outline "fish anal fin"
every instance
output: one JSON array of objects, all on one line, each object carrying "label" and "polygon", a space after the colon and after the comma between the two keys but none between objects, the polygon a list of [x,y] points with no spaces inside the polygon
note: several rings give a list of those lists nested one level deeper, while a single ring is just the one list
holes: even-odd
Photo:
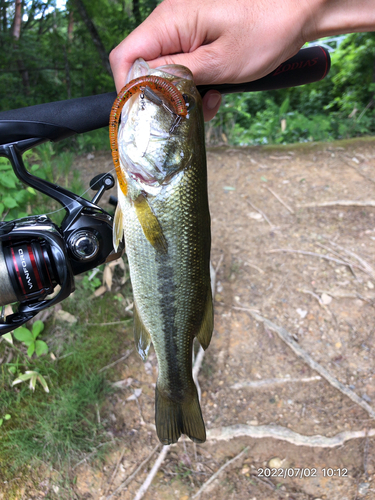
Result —
[{"label": "fish anal fin", "polygon": [[115,251],[117,251],[120,243],[122,241],[124,232],[123,217],[123,213],[119,204],[118,204],[115,212],[113,226],[113,244]]},{"label": "fish anal fin", "polygon": [[202,415],[197,392],[195,385],[193,395],[188,397],[182,402],[176,402],[164,396],[157,386],[156,388],[155,409],[155,418],[157,435],[162,444],[167,445],[177,442],[181,434],[185,434],[193,441],[197,443],[203,443],[206,439],[206,435],[205,426]]},{"label": "fish anal fin", "polygon": [[155,249],[162,253],[167,253],[167,242],[160,224],[147,199],[142,193],[134,201],[134,205],[138,219],[140,223],[145,236],[147,239]]},{"label": "fish anal fin", "polygon": [[134,303],[133,311],[134,317],[133,315],[134,321],[134,339],[136,348],[143,361],[146,361],[151,343],[151,338],[149,333],[145,327],[141,319],[135,302]]},{"label": "fish anal fin", "polygon": [[213,307],[211,289],[210,289],[207,297],[205,309],[200,329],[196,337],[203,349],[206,350],[210,343],[212,335],[213,327]]}]

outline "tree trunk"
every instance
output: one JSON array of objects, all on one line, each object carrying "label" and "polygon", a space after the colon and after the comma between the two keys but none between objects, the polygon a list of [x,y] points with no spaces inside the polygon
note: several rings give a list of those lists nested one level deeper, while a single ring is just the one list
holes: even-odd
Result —
[{"label": "tree trunk", "polygon": [[141,18],[140,11],[139,0],[133,0],[133,15],[135,19],[137,26],[141,23]]},{"label": "tree trunk", "polygon": [[5,0],[1,0],[1,7],[2,25],[2,29],[3,33],[6,33],[8,31],[7,20],[7,3]]},{"label": "tree trunk", "polygon": [[82,0],[75,0],[76,5],[79,13],[91,36],[93,42],[97,49],[101,59],[103,65],[108,74],[112,76],[112,72],[110,66],[108,55],[102,42],[99,34],[94,24],[89,16],[85,6]]},{"label": "tree trunk", "polygon": [[14,48],[18,56],[17,59],[17,64],[21,77],[24,89],[25,94],[28,95],[30,91],[29,73],[25,67],[22,57],[22,54],[19,50],[18,44],[21,34],[22,10],[22,0],[15,0],[15,15],[13,25],[12,34],[14,42]]},{"label": "tree trunk", "polygon": [[71,87],[70,68],[67,53],[67,51],[65,45],[63,45],[64,58],[65,62],[65,78],[66,82],[67,94],[68,99],[71,99]]},{"label": "tree trunk", "polygon": [[72,9],[69,13],[68,31],[68,40],[70,40],[70,42],[73,38],[74,20],[73,12]]},{"label": "tree trunk", "polygon": [[14,40],[18,41],[20,37],[21,31],[22,11],[22,0],[15,0],[15,14],[12,33]]}]

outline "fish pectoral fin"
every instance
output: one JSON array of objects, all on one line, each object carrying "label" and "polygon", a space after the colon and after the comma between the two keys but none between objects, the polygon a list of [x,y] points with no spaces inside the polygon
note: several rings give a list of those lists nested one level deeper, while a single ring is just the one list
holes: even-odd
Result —
[{"label": "fish pectoral fin", "polygon": [[123,213],[121,209],[119,204],[118,204],[115,212],[113,226],[113,246],[116,252],[118,249],[119,245],[123,239],[124,232],[123,217]]},{"label": "fish pectoral fin", "polygon": [[134,303],[133,311],[134,317],[134,339],[137,350],[143,361],[146,361],[151,343],[151,338],[149,333],[145,327],[139,315],[138,309],[135,302]]},{"label": "fish pectoral fin", "polygon": [[211,289],[209,289],[208,297],[207,297],[205,309],[201,326],[199,331],[196,337],[203,349],[206,350],[210,343],[212,335],[213,327],[213,309],[212,296]]},{"label": "fish pectoral fin", "polygon": [[145,236],[154,248],[163,254],[167,253],[167,242],[161,226],[146,197],[142,193],[134,201],[134,205],[138,219],[140,223]]},{"label": "fish pectoral fin", "polygon": [[196,388],[194,385],[194,394],[182,402],[176,402],[167,397],[165,397],[156,385],[155,396],[155,419],[157,435],[162,444],[167,445],[177,442],[182,433],[186,435],[195,443],[203,443],[206,439],[206,432]]}]

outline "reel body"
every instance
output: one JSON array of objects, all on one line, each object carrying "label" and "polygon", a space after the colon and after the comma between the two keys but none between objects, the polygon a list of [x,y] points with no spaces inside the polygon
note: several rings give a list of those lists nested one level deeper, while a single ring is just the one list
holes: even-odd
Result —
[{"label": "reel body", "polygon": [[93,178],[89,186],[97,192],[91,202],[59,186],[34,176],[27,171],[22,159],[23,152],[46,139],[34,138],[0,145],[0,155],[9,159],[18,178],[26,184],[58,201],[67,212],[60,226],[56,225],[47,215],[32,216],[7,222],[0,223],[0,306],[18,303],[18,311],[0,320],[0,335],[8,332],[20,326],[41,311],[67,298],[75,289],[74,276],[94,268],[103,263],[119,258],[123,253],[123,247],[115,253],[112,242],[113,217],[97,205],[103,193],[115,185],[115,180],[111,174],[100,174]]}]

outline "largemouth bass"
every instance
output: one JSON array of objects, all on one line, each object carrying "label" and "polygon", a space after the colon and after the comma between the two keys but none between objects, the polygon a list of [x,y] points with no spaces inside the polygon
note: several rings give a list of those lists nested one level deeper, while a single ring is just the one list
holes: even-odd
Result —
[{"label": "largemouth bass", "polygon": [[[205,441],[206,433],[196,388],[192,376],[192,353],[194,337],[205,350],[210,343],[213,327],[213,314],[209,267],[211,237],[207,189],[206,157],[201,99],[188,68],[171,65],[152,70],[140,59],[133,65],[128,78],[128,85],[115,104],[111,114],[110,133],[112,152],[119,181],[117,206],[114,223],[114,245],[116,249],[124,235],[134,298],[134,337],[139,354],[145,361],[152,341],[157,357],[159,370],[156,388],[155,415],[157,435],[163,444],[175,443],[183,433],[199,444]],[[126,100],[122,113],[117,145],[117,126],[122,100]]]}]

